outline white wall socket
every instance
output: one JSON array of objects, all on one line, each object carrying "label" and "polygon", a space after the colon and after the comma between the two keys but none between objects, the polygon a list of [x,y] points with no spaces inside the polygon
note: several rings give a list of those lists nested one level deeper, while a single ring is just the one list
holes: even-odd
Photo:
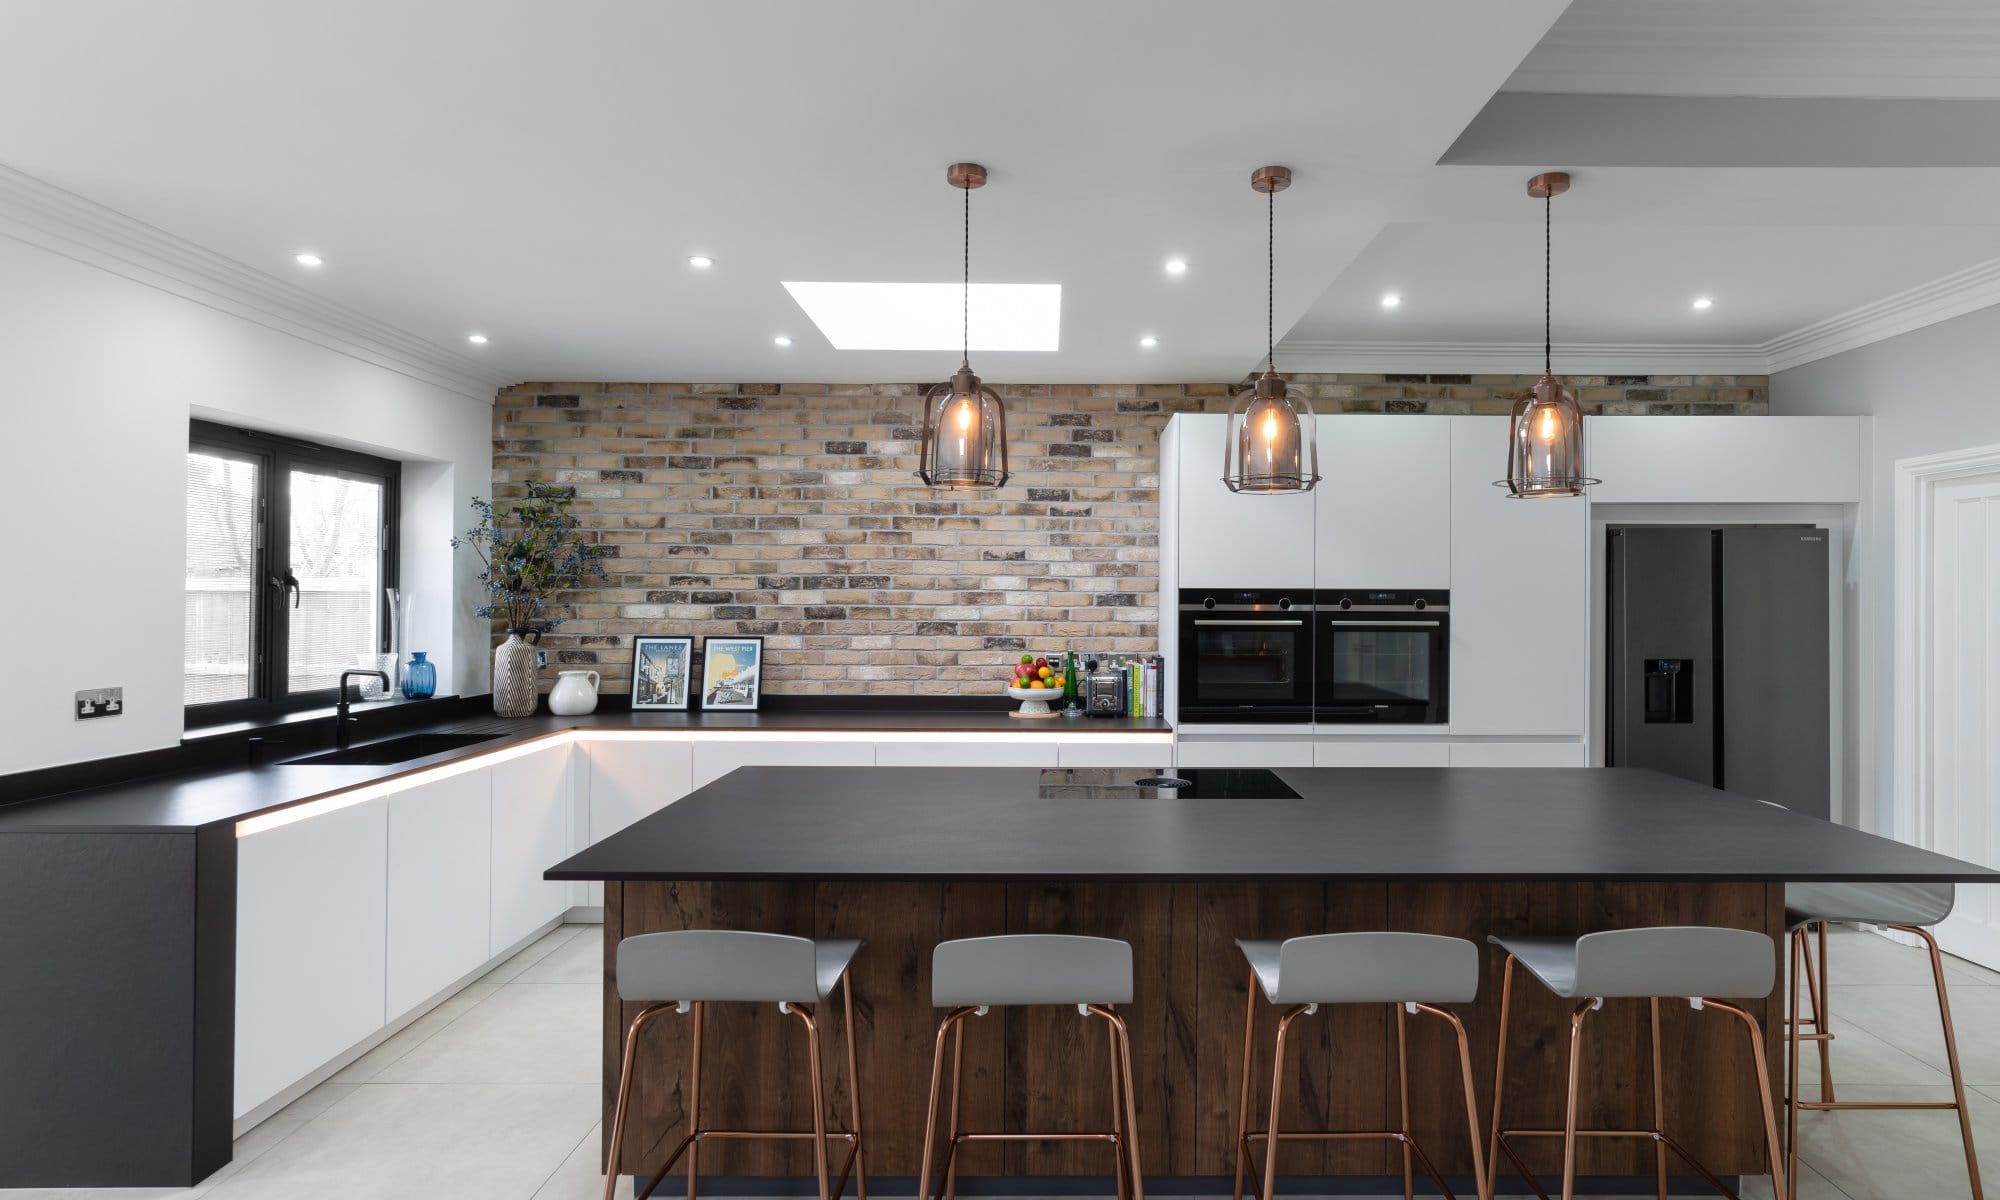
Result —
[{"label": "white wall socket", "polygon": [[123,693],[122,687],[87,689],[75,692],[74,715],[76,719],[81,720],[120,715],[124,710]]}]

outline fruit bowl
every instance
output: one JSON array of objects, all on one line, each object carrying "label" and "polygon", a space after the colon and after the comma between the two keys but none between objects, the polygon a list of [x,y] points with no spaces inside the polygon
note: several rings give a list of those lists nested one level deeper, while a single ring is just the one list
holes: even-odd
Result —
[{"label": "fruit bowl", "polygon": [[1010,686],[1006,690],[1010,697],[1023,702],[1017,714],[1026,717],[1040,717],[1055,715],[1049,706],[1051,701],[1060,701],[1063,694],[1062,689],[1052,688],[1022,688]]}]

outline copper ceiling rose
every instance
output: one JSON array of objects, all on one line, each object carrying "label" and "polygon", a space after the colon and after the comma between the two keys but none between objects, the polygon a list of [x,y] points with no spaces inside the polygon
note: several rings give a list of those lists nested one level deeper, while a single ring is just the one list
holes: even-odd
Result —
[{"label": "copper ceiling rose", "polygon": [[952,186],[970,191],[984,186],[987,181],[987,171],[981,164],[962,162],[951,165],[947,172],[947,180]]},{"label": "copper ceiling rose", "polygon": [[1570,175],[1565,172],[1544,172],[1533,177],[1528,181],[1527,188],[1528,194],[1532,197],[1545,200],[1565,193],[1570,187]]}]

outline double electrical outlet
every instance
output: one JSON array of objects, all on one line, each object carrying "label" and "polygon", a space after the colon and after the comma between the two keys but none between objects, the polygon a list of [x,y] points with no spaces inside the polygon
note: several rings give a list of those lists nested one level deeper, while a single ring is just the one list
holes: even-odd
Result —
[{"label": "double electrical outlet", "polygon": [[74,715],[78,721],[120,715],[124,710],[123,687],[95,688],[75,692]]}]

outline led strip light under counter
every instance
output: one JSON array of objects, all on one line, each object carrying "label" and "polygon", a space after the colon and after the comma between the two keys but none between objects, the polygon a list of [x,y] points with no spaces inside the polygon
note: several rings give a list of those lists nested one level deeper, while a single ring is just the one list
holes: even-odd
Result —
[{"label": "led strip light under counter", "polygon": [[668,729],[656,730],[566,730],[386,780],[364,784],[242,820],[234,828],[239,839],[440,780],[562,745],[599,741],[877,743],[881,742],[1040,745],[1172,745],[1171,731],[1126,731],[1097,733],[1035,732],[817,730],[788,731]]}]

